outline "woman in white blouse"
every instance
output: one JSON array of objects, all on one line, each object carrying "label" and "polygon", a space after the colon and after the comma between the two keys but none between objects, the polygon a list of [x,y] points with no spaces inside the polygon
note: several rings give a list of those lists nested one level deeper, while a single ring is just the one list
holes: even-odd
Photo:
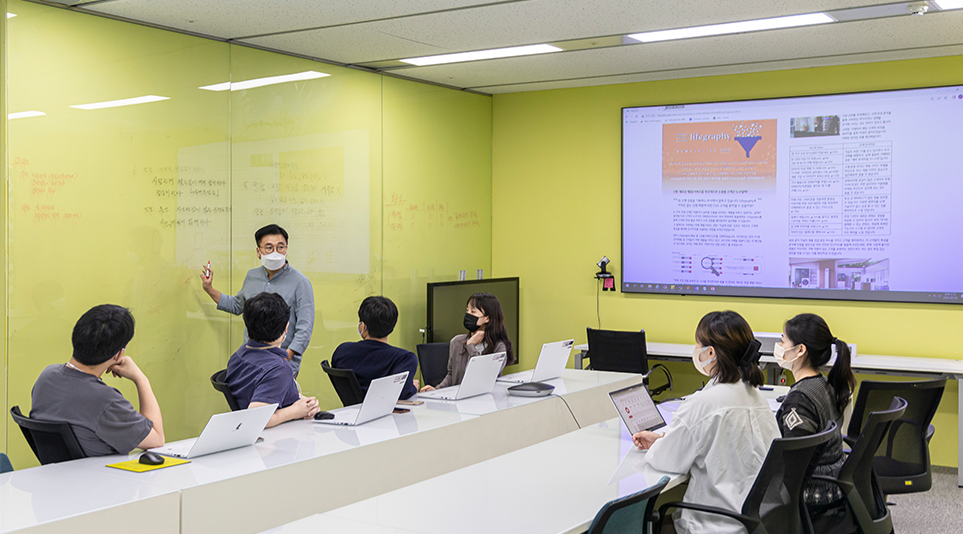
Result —
[{"label": "woman in white blouse", "polygon": [[[739,511],[765,459],[772,441],[781,435],[767,400],[756,389],[763,384],[763,374],[758,366],[759,346],[746,320],[734,311],[711,312],[701,319],[696,331],[693,363],[698,371],[711,378],[705,387],[688,398],[675,413],[664,433],[641,432],[632,436],[639,449],[648,449],[647,463],[660,471],[691,474],[684,501]],[[743,534],[746,530],[737,522],[719,515],[683,510],[674,514],[675,531],[681,533]]]}]

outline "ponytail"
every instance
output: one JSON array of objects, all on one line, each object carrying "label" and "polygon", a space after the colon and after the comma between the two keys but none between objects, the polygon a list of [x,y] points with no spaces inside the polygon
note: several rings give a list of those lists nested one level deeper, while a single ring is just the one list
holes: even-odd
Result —
[{"label": "ponytail", "polygon": [[834,403],[838,413],[842,414],[850,400],[856,381],[851,368],[851,353],[847,344],[833,336],[826,322],[818,315],[806,313],[798,315],[787,321],[784,327],[784,331],[789,340],[795,344],[806,345],[808,357],[807,364],[816,370],[829,362],[832,352],[832,347],[836,347],[836,360],[829,373],[827,380],[832,387],[835,393]]},{"label": "ponytail", "polygon": [[849,402],[856,383],[855,377],[851,368],[851,353],[849,347],[845,342],[834,337],[833,342],[836,348],[836,360],[829,373],[828,377],[828,381],[833,388],[835,393],[835,402],[837,413],[842,414]]}]

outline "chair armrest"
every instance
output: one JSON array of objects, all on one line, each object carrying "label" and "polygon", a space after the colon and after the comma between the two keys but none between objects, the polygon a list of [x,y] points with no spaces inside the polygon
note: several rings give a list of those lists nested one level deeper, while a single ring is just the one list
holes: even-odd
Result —
[{"label": "chair armrest", "polygon": [[693,503],[675,502],[671,502],[665,504],[660,507],[658,513],[660,517],[658,523],[661,532],[661,523],[667,516],[666,511],[671,508],[689,509],[706,513],[713,513],[725,516],[736,520],[743,524],[749,533],[753,532],[760,523],[759,519],[751,518],[740,513],[716,507]]}]

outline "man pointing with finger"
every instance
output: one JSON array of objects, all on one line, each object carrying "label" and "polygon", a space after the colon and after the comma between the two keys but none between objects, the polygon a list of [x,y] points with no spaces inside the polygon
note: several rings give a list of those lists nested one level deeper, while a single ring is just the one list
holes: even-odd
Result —
[{"label": "man pointing with finger", "polygon": [[[286,258],[288,251],[288,234],[284,229],[274,223],[255,231],[256,252],[263,266],[248,271],[240,291],[234,296],[223,294],[212,286],[214,271],[206,266],[202,268],[200,276],[203,288],[216,304],[218,309],[237,315],[241,314],[246,300],[262,292],[276,293],[282,296],[290,308],[289,332],[280,348],[286,351],[295,377],[298,373],[303,354],[309,344],[314,324],[315,313],[313,288],[308,278],[299,271],[290,266]],[[245,341],[249,338],[245,329]]]}]

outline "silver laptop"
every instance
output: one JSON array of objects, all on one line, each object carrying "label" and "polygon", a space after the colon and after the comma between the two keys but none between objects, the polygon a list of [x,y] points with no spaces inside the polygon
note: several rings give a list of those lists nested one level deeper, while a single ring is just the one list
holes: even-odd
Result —
[{"label": "silver laptop", "polygon": [[418,394],[419,398],[446,400],[459,400],[491,392],[506,357],[505,351],[491,354],[475,356],[469,360],[463,379],[460,385],[435,390]]},{"label": "silver laptop", "polygon": [[181,441],[165,446],[149,449],[152,452],[167,456],[187,459],[255,444],[258,437],[278,407],[277,403],[254,408],[213,415],[199,437]]},{"label": "silver laptop", "polygon": [[525,383],[542,381],[560,377],[567,363],[575,340],[567,340],[543,344],[534,370],[523,371],[502,376],[497,379],[498,382]]},{"label": "silver laptop", "polygon": [[348,426],[356,426],[387,415],[392,412],[402,392],[409,373],[405,371],[397,374],[372,380],[361,405],[350,406],[333,412],[336,416],[332,419],[316,420],[315,423]]},{"label": "silver laptop", "polygon": [[627,429],[633,434],[645,430],[652,431],[666,426],[664,419],[652,399],[645,385],[640,384],[610,392],[609,395]]}]

